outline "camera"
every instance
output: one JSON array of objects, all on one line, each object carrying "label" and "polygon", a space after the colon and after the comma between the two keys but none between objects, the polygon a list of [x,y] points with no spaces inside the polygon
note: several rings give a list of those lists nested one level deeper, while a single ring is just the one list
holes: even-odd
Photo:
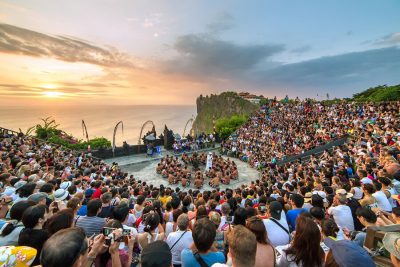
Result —
[{"label": "camera", "polygon": [[228,224],[232,224],[233,222],[233,216],[226,216],[226,221]]},{"label": "camera", "polygon": [[110,246],[112,241],[115,241],[120,242],[126,239],[126,237],[130,235],[131,234],[131,230],[129,229],[122,229],[122,236],[117,239],[116,240],[113,234],[114,230],[115,230],[118,228],[104,227],[103,226],[102,233],[106,238],[105,242],[107,246]]}]

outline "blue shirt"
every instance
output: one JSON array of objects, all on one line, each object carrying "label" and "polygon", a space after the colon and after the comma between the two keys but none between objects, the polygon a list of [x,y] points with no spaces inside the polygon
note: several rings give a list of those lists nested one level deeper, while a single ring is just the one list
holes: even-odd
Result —
[{"label": "blue shirt", "polygon": [[288,223],[291,228],[292,232],[293,231],[295,230],[296,222],[297,217],[303,212],[304,212],[307,210],[302,208],[303,209],[297,209],[289,210],[286,215]]},{"label": "blue shirt", "polygon": [[78,210],[77,215],[80,216],[86,216],[87,214],[87,205],[82,205],[80,209]]},{"label": "blue shirt", "polygon": [[[201,267],[200,265],[195,258],[191,250],[187,248],[181,251],[181,253],[182,267]],[[212,266],[215,263],[225,263],[225,257],[223,253],[221,252],[211,252],[207,254],[200,254],[201,257],[205,262],[208,266]]]}]

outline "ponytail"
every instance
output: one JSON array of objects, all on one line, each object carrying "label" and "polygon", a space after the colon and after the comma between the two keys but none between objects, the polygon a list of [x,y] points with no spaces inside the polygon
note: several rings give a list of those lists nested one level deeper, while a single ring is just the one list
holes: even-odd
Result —
[{"label": "ponytail", "polygon": [[1,231],[1,236],[3,236],[3,237],[8,235],[12,232],[13,232],[16,227],[13,223],[7,223],[3,228],[2,233]]}]

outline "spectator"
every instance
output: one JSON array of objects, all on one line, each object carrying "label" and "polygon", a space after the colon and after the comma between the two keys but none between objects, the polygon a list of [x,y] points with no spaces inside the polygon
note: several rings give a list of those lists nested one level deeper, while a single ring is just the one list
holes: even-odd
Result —
[{"label": "spectator", "polygon": [[296,223],[297,227],[294,237],[293,241],[289,245],[285,246],[281,246],[276,248],[279,253],[277,259],[277,267],[285,267],[289,266],[292,267],[297,266],[318,267],[323,266],[324,262],[325,255],[320,245],[321,238],[321,234],[319,229],[316,223],[311,219],[305,216],[299,216]]},{"label": "spectator", "polygon": [[87,206],[87,216],[78,216],[75,221],[75,225],[82,228],[86,234],[87,238],[93,235],[94,234],[99,234],[104,226],[105,222],[105,219],[97,216],[99,214],[101,206],[101,201],[98,199],[92,199],[94,200],[90,200]]},{"label": "spectator", "polygon": [[291,236],[289,231],[289,227],[287,221],[282,212],[282,205],[278,201],[274,201],[269,204],[268,211],[269,219],[264,219],[263,222],[266,229],[269,240],[274,247],[279,246],[286,245],[290,242]]},{"label": "spectator", "polygon": [[181,257],[181,253],[183,249],[188,249],[193,242],[192,234],[189,230],[189,217],[185,214],[181,214],[177,220],[177,224],[178,230],[169,234],[166,240],[172,254],[172,263],[174,267],[180,267],[182,264]]},{"label": "spectator", "polygon": [[346,196],[340,194],[336,194],[332,207],[330,207],[327,211],[329,215],[333,216],[334,219],[338,226],[339,226],[343,229],[346,229],[350,231],[354,231],[354,223],[352,215],[351,210],[346,204],[347,203],[346,198]]},{"label": "spectator", "polygon": [[[246,227],[255,235],[257,243],[256,253],[256,257],[254,267],[271,267],[275,266],[275,251],[274,247],[270,244],[265,227],[261,219],[256,216],[247,219]],[[235,242],[241,242],[240,239]],[[229,244],[233,244],[230,241]],[[229,240],[229,233],[228,238]]]},{"label": "spectator", "polygon": [[170,249],[166,243],[162,241],[155,241],[147,246],[147,247],[143,249],[141,261],[141,267],[170,267],[171,265],[172,257]]},{"label": "spectator", "polygon": [[111,205],[112,195],[111,193],[104,193],[106,194],[102,194],[100,198],[102,203],[102,206],[100,211],[98,215],[96,216],[103,218],[107,218],[111,217],[112,211],[114,207]]},{"label": "spectator", "polygon": [[335,241],[332,239],[328,239],[325,243],[330,249],[326,259],[325,267],[335,267],[337,266],[342,267],[353,266],[374,267],[376,266],[371,257],[367,252],[367,251],[356,244],[352,242],[347,240]]},{"label": "spectator", "polygon": [[290,199],[289,202],[292,208],[292,209],[288,211],[286,216],[287,218],[288,224],[291,230],[294,231],[296,230],[296,220],[297,218],[301,213],[307,211],[303,208],[302,208],[304,203],[304,199],[301,195],[297,194],[291,194],[289,198]]},{"label": "spectator", "polygon": [[396,232],[390,232],[386,233],[384,238],[383,241],[384,248],[390,253],[390,258],[393,265],[394,266],[400,266],[400,233]]},{"label": "spectator", "polygon": [[205,262],[209,267],[215,263],[225,263],[225,257],[223,253],[219,252],[214,252],[213,244],[215,239],[216,232],[214,224],[207,218],[202,218],[197,220],[193,228],[192,237],[193,235],[194,245],[191,249],[187,248],[183,249],[182,254],[181,252],[182,265],[186,267],[203,267]]}]

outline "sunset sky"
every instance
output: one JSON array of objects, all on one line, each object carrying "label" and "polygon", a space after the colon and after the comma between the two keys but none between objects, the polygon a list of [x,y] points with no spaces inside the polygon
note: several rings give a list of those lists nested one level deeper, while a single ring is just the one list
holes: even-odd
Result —
[{"label": "sunset sky", "polygon": [[69,0],[65,1],[43,0],[0,0],[0,94],[2,105],[34,105],[103,104],[143,105],[152,104],[179,105],[194,105],[197,95],[231,91],[247,91],[271,97],[276,96],[325,97],[328,92],[331,97],[350,96],[354,93],[372,86],[400,83],[400,0],[394,0],[338,0],[334,1],[306,0],[302,1],[276,0],[230,1],[200,0],[196,1],[160,0]]}]

